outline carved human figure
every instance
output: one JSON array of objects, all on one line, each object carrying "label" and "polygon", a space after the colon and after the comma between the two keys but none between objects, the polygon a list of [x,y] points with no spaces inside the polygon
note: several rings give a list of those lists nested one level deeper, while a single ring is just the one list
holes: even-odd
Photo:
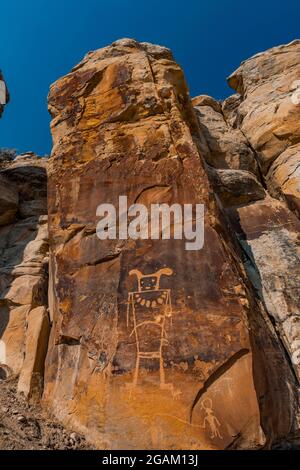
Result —
[{"label": "carved human figure", "polygon": [[221,427],[221,424],[218,419],[214,414],[212,408],[212,400],[209,398],[205,398],[201,403],[201,409],[203,409],[205,413],[205,415],[203,423],[203,429],[207,429],[206,428],[207,423],[210,428],[211,434],[210,436],[212,439],[217,437],[217,438],[221,439],[223,438],[221,434],[220,435],[219,427]]},{"label": "carved human figure", "polygon": [[133,328],[129,336],[135,335],[136,343],[136,361],[132,387],[136,387],[138,382],[138,378],[141,360],[155,360],[159,362],[159,368],[160,388],[173,390],[172,384],[166,384],[165,377],[163,354],[163,348],[168,344],[166,329],[166,321],[172,317],[171,293],[170,289],[160,289],[160,280],[163,275],[170,276],[173,274],[172,269],[166,267],[150,274],[144,274],[140,271],[136,269],[130,271],[129,275],[135,275],[137,279],[137,290],[128,293],[127,316],[127,328],[132,318]]}]

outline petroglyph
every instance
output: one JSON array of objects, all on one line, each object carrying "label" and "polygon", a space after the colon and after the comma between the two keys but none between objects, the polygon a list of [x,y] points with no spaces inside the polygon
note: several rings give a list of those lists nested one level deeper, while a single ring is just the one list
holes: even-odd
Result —
[{"label": "petroglyph", "polygon": [[172,269],[167,267],[161,269],[154,273],[148,274],[144,274],[140,271],[136,269],[130,271],[129,275],[135,275],[137,279],[137,290],[128,293],[127,314],[127,327],[129,327],[131,318],[134,326],[129,336],[135,335],[136,345],[136,362],[133,380],[132,384],[127,384],[133,388],[137,387],[141,360],[155,360],[159,362],[159,378],[160,388],[170,390],[174,396],[179,394],[175,392],[172,384],[167,384],[165,380],[165,375],[163,355],[163,348],[167,346],[168,342],[166,328],[166,322],[172,318],[172,312],[171,289],[160,289],[160,280],[162,276],[170,276],[174,273]]},{"label": "petroglyph", "polygon": [[203,429],[206,429],[207,424],[210,428],[211,434],[210,436],[212,439],[215,438],[223,439],[222,435],[220,433],[219,429],[221,426],[221,424],[216,416],[215,416],[212,408],[213,404],[211,399],[210,398],[206,398],[201,402],[200,406],[203,411],[204,409],[205,415],[203,423]]}]

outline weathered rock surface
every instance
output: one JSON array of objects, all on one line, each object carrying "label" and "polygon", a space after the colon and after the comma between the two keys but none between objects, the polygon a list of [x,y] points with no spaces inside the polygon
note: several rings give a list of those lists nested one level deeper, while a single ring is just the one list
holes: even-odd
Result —
[{"label": "weathered rock surface", "polygon": [[[241,95],[225,101],[222,112],[235,117],[235,124],[247,138],[255,152],[266,185],[271,195],[285,201],[289,207],[299,218],[300,172],[299,132],[300,114],[300,81],[300,41],[294,41],[287,45],[276,47],[253,57],[242,64],[239,69],[229,77],[229,84]],[[299,380],[299,364],[300,326],[299,322],[300,300],[299,284],[300,272],[299,222],[284,204],[269,197],[264,201],[242,208],[237,209],[240,237],[250,254],[253,264],[257,271],[256,283],[260,283],[261,295],[269,313],[276,325],[280,338],[285,346]]]},{"label": "weathered rock surface", "polygon": [[0,364],[9,368],[12,372],[17,374],[21,372],[20,389],[29,397],[32,393],[40,393],[42,389],[44,364],[47,347],[46,318],[48,279],[48,241],[47,218],[46,160],[29,153],[21,155],[11,162],[4,165],[0,170],[0,302]]},{"label": "weathered rock surface", "polygon": [[299,59],[300,53],[300,41],[296,40],[289,44],[273,48],[265,52],[256,55],[243,63],[229,78],[229,85],[241,95],[241,101],[235,112],[240,129],[246,137],[255,151],[262,171],[271,187],[276,187],[286,199],[292,209],[296,209],[299,216],[300,198],[299,153],[297,149],[300,142],[300,63]]},{"label": "weathered rock surface", "polygon": [[10,223],[14,220],[16,213],[18,209],[19,199],[18,192],[14,186],[10,184],[10,182],[5,178],[1,176],[0,179],[0,226],[6,225]]},{"label": "weathered rock surface", "polygon": [[[244,62],[228,80],[237,93],[221,102],[203,94],[193,99],[191,105],[183,74],[168,49],[125,39],[87,55],[81,63],[51,87],[49,98],[54,146],[50,161],[36,157],[32,152],[0,161],[0,382],[12,373],[18,376],[17,390],[27,398],[38,397],[45,384],[43,402],[67,427],[84,433],[98,448],[159,449],[255,449],[299,441],[300,325],[299,181],[300,41],[271,49]],[[96,234],[98,204],[107,203],[117,205],[120,194],[128,197],[128,204],[175,203],[205,204],[204,249],[186,252],[184,240],[99,240]],[[27,415],[19,423],[22,449],[36,427]],[[50,448],[81,448],[62,430],[62,440],[50,437]],[[46,165],[49,170],[50,267],[48,284],[48,247]],[[0,117],[8,98],[8,91],[0,72]],[[46,437],[36,436],[36,446],[48,446]],[[7,416],[3,425],[13,426],[14,416]],[[0,431],[0,447],[6,444]]]},{"label": "weathered rock surface", "polygon": [[299,242],[300,222],[294,214],[281,202],[269,197],[262,201],[258,201],[247,206],[236,208],[229,212],[247,259],[246,264],[249,275],[260,297],[266,306],[268,313],[275,323],[277,331],[291,359],[291,363],[300,383],[300,320],[299,316],[300,292],[299,280],[300,276],[300,247]]},{"label": "weathered rock surface", "polygon": [[278,157],[271,166],[266,176],[266,180],[271,194],[275,197],[279,198],[283,194],[291,209],[293,209],[300,218],[300,200],[299,196],[300,192],[300,144],[292,145]]},{"label": "weathered rock surface", "polygon": [[43,379],[44,363],[47,351],[50,328],[49,315],[45,306],[40,306],[31,310],[28,315],[26,321],[26,339],[24,361],[22,366],[17,389],[19,393],[23,393],[26,397],[33,396],[34,393],[39,393],[43,388]]},{"label": "weathered rock surface", "polygon": [[[256,178],[257,168],[254,154],[243,134],[227,125],[220,108],[208,99],[197,102],[201,114],[205,106],[216,131],[212,138],[209,132],[202,138],[189,98],[183,74],[168,49],[124,39],[108,47],[88,54],[80,64],[51,87],[49,98],[54,146],[49,165],[49,222],[51,251],[50,272],[50,307],[53,323],[46,365],[44,401],[62,421],[82,431],[100,448],[201,448],[205,449],[236,448],[258,448],[288,434],[294,426],[295,413],[294,378],[272,324],[246,278],[239,258],[242,254],[232,233],[227,231],[225,220],[215,199],[199,151],[210,145],[209,162],[212,166],[234,170],[224,180],[230,194],[240,176],[251,189],[243,202],[263,198],[265,194]],[[128,203],[201,203],[205,204],[205,248],[198,251],[186,251],[181,240],[99,240],[96,234],[96,209],[100,203],[111,203],[118,207],[118,195],[128,195]],[[218,139],[222,149],[213,146]],[[232,135],[237,148],[232,148]]]},{"label": "weathered rock surface", "polygon": [[[299,220],[290,209],[298,215],[299,197],[299,173],[300,157],[298,140],[299,134],[300,109],[295,98],[295,87],[290,85],[299,75],[300,67],[299,40],[286,46],[281,46],[257,55],[245,62],[241,66],[229,79],[229,84],[239,92],[216,106],[205,107],[212,99],[208,97],[198,97],[193,100],[200,125],[199,142],[215,140],[216,131],[216,120],[211,118],[212,111],[223,117],[228,127],[243,135],[247,146],[252,149],[252,155],[258,164],[258,172],[259,184],[253,177],[242,180],[242,174],[236,174],[235,164],[230,158],[236,147],[235,142],[231,142],[224,158],[229,164],[229,169],[224,169],[223,161],[214,160],[214,169],[208,166],[208,173],[215,190],[222,202],[243,251],[244,266],[257,294],[276,329],[276,333],[286,352],[295,377],[291,382],[291,387],[295,400],[287,401],[294,422],[290,433],[298,434],[299,430],[299,393],[300,373],[299,364],[300,326],[299,322],[300,300],[299,282],[300,276]],[[202,146],[204,159],[212,166],[211,148]],[[257,165],[252,165],[252,174],[256,171]],[[253,158],[249,158],[250,170]],[[273,361],[270,356],[270,366]],[[284,201],[277,201],[274,197]]]},{"label": "weathered rock surface", "polygon": [[266,194],[264,189],[255,176],[251,172],[240,170],[230,170],[214,169],[210,167],[207,167],[207,171],[213,184],[215,190],[222,202],[223,206],[227,207],[228,206],[245,204],[252,201],[263,199]]},{"label": "weathered rock surface", "polygon": [[212,98],[205,95],[200,95],[192,100],[193,105],[199,122],[201,142],[201,149],[206,158],[206,161],[212,166],[219,169],[228,169],[249,171],[257,175],[257,166],[254,154],[247,140],[239,129],[236,129],[227,122],[222,110],[221,104]]}]

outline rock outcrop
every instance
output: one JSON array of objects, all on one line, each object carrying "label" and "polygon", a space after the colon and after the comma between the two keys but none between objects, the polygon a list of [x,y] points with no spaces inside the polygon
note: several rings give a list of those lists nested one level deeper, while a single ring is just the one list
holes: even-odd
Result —
[{"label": "rock outcrop", "polygon": [[[299,138],[300,104],[295,86],[300,69],[299,53],[300,41],[295,41],[288,45],[279,47],[257,55],[245,62],[241,66],[229,79],[229,84],[234,87],[239,94],[231,96],[222,103],[205,96],[199,96],[193,100],[199,123],[200,133],[199,138],[208,167],[208,173],[215,190],[220,198],[243,251],[244,266],[258,296],[262,301],[279,338],[289,358],[290,366],[296,376],[293,387],[295,397],[299,397],[300,369],[300,325],[299,321],[300,299],[300,265],[298,204],[300,183],[299,176],[300,155],[297,151]],[[215,158],[215,149],[219,144],[221,121],[223,135],[242,135],[245,144],[251,151],[247,179],[245,174],[231,157],[236,148],[236,141],[229,142],[222,159]],[[294,411],[294,430],[297,434],[299,428],[299,399],[296,399]],[[229,164],[224,170],[224,160]]]},{"label": "rock outcrop", "polygon": [[47,197],[46,159],[36,157],[32,152],[18,156],[10,162],[5,161],[0,168],[0,366],[15,374],[20,374],[19,391],[24,393],[28,397],[42,392],[44,364],[50,326],[47,311],[48,269]]},{"label": "rock outcrop", "polygon": [[292,209],[296,210],[299,216],[300,206],[300,172],[299,168],[300,136],[299,122],[300,118],[300,41],[298,40],[286,45],[277,47],[256,55],[242,64],[229,78],[229,85],[240,94],[240,102],[234,112],[236,124],[245,136],[256,154],[262,171],[272,195],[276,197],[281,194]]},{"label": "rock outcrop", "polygon": [[[227,205],[265,199],[265,192],[259,181],[260,176],[255,154],[241,131],[227,127],[219,105],[207,97],[197,104],[209,108],[217,127],[215,135],[201,133],[189,97],[183,74],[168,49],[124,39],[108,47],[88,54],[78,66],[51,87],[49,98],[54,146],[49,165],[49,223],[51,252],[50,261],[50,307],[53,324],[46,365],[44,401],[59,418],[83,432],[100,448],[259,448],[290,433],[294,428],[296,402],[294,377],[280,341],[259,298],[247,280],[241,261],[243,254],[232,231],[227,225],[222,206],[215,197],[207,175],[203,155],[209,156]],[[184,240],[99,240],[96,233],[98,204],[110,203],[117,207],[120,194],[128,197],[128,204],[139,203],[150,207],[151,203],[200,203],[205,205],[205,243],[203,251],[185,251]],[[247,196],[235,194],[240,180],[245,182]],[[231,168],[230,177],[217,171]],[[233,137],[235,149],[230,144]]]},{"label": "rock outcrop", "polygon": [[249,171],[256,175],[258,171],[254,153],[245,137],[241,131],[228,124],[222,110],[221,104],[212,98],[205,95],[199,96],[193,99],[193,103],[196,114],[199,120],[200,134],[200,147],[202,152],[206,157],[207,162],[213,167],[219,169],[227,169]]},{"label": "rock outcrop", "polygon": [[[42,404],[69,428],[83,434],[99,449],[259,449],[299,441],[300,429],[299,391],[300,373],[299,281],[300,275],[299,231],[300,105],[300,41],[268,50],[246,61],[228,78],[236,93],[222,102],[203,94],[190,100],[183,73],[167,48],[125,39],[86,55],[82,62],[52,86],[49,95],[53,149],[50,160],[29,153],[0,159],[0,381],[12,373],[18,377],[18,392],[29,398],[43,396]],[[145,231],[141,237],[127,237],[128,224],[139,212],[159,203],[204,205],[204,212],[189,213],[190,230],[203,226],[204,244],[201,250],[186,250],[187,240],[173,237],[150,239]],[[105,210],[119,209],[116,218],[105,227],[110,235],[122,227],[115,237],[99,239],[100,204],[110,204]],[[7,88],[0,73],[0,116],[8,99]],[[179,222],[174,219],[163,227],[173,233]]]},{"label": "rock outcrop", "polygon": [[15,187],[11,186],[7,180],[7,179],[0,175],[0,226],[7,225],[14,221],[15,216],[18,209],[19,197],[18,193]]}]

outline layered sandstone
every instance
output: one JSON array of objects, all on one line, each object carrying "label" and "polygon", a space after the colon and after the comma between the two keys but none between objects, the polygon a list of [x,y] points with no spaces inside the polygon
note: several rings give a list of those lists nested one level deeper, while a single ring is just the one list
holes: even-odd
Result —
[{"label": "layered sandstone", "polygon": [[[295,375],[293,387],[295,397],[299,397],[300,370],[299,363],[300,326],[299,321],[300,298],[299,281],[300,277],[299,222],[298,218],[299,176],[300,155],[298,151],[299,130],[300,106],[296,99],[295,82],[300,70],[299,51],[299,40],[288,45],[278,47],[257,55],[245,62],[241,66],[229,79],[229,83],[239,93],[219,103],[207,96],[199,96],[193,100],[199,123],[199,139],[203,149],[202,153],[208,165],[207,169],[216,193],[222,202],[243,251],[244,266],[258,296],[264,304],[265,309],[276,329],[276,333],[288,356],[291,369]],[[238,168],[232,156],[236,148],[236,140],[230,140],[222,158],[216,158],[216,148],[221,146],[219,137],[221,133],[225,135],[240,135],[251,153],[248,171],[244,171],[241,161]],[[293,412],[294,418],[294,433],[299,429],[299,402],[297,398]],[[223,161],[228,162],[225,169]]]},{"label": "layered sandstone", "polygon": [[240,67],[229,77],[229,85],[236,90],[240,97],[240,101],[234,112],[235,119],[238,127],[243,133],[256,153],[260,166],[272,195],[277,196],[283,196],[291,208],[299,214],[300,206],[300,174],[299,170],[300,132],[299,122],[300,118],[300,41],[296,40],[289,44],[273,48],[265,52],[258,54],[242,63]]},{"label": "layered sandstone", "polygon": [[[0,380],[12,373],[18,375],[18,391],[28,397],[39,396],[44,386],[44,406],[68,426],[82,432],[99,448],[124,449],[256,449],[299,439],[299,340],[299,270],[299,184],[300,41],[274,48],[243,62],[228,80],[237,93],[221,102],[202,94],[191,103],[182,71],[167,48],[125,39],[87,55],[80,64],[51,87],[49,98],[54,146],[50,160],[38,158],[31,151],[12,160],[9,156],[0,160]],[[183,203],[205,204],[204,247],[198,251],[186,251],[185,240],[100,240],[96,233],[98,204],[111,203],[118,209],[119,195],[128,196],[128,204]],[[0,116],[8,98],[7,88],[0,73]],[[48,215],[50,234],[50,263],[48,281]],[[46,168],[49,172],[49,199],[47,208]]]},{"label": "layered sandstone", "polygon": [[8,373],[20,374],[19,390],[27,396],[38,395],[42,392],[44,361],[47,348],[49,331],[50,327],[47,310],[48,270],[48,250],[46,172],[46,159],[39,158],[31,153],[18,156],[10,162],[5,160],[0,168],[0,313],[0,366]]},{"label": "layered sandstone", "polygon": [[[71,72],[52,86],[49,97],[54,146],[49,165],[50,307],[53,324],[46,365],[44,401],[60,419],[82,431],[101,448],[194,448],[198,449],[258,448],[290,433],[295,419],[294,378],[282,346],[259,298],[247,280],[241,261],[242,253],[232,232],[228,227],[209,181],[202,155],[212,143],[202,136],[190,100],[182,71],[168,49],[126,39],[89,54]],[[128,203],[205,203],[205,245],[201,251],[185,251],[184,240],[99,240],[96,234],[96,209],[100,203],[113,203],[117,208],[119,195],[128,195]],[[211,149],[210,162],[215,168],[232,168],[234,174],[222,183],[235,198],[235,188],[240,177],[247,182],[250,194],[240,202],[265,198],[254,153],[241,131],[230,130],[232,136],[223,132],[224,120],[218,107],[211,111],[218,127],[216,135],[220,145]],[[234,150],[229,146],[233,135],[235,144]],[[210,106],[205,99],[203,105]]]}]

